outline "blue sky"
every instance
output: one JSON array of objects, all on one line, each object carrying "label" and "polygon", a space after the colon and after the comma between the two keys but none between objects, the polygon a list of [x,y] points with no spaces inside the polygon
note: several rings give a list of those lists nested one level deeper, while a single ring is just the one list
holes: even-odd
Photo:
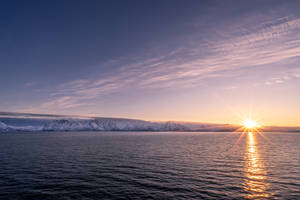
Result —
[{"label": "blue sky", "polygon": [[264,124],[293,125],[300,125],[299,113],[300,91],[300,1],[136,1],[61,1],[1,1],[0,12],[0,110],[7,111],[41,113],[90,115],[135,118],[156,120],[202,121],[224,123],[238,123],[245,118],[252,117]]}]

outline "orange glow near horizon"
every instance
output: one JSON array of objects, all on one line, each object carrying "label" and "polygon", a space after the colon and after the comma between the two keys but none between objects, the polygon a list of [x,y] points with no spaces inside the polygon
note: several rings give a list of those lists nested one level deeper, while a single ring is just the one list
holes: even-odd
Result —
[{"label": "orange glow near horizon", "polygon": [[253,129],[254,128],[259,127],[259,124],[253,120],[249,119],[246,119],[243,124],[245,128],[249,129]]}]

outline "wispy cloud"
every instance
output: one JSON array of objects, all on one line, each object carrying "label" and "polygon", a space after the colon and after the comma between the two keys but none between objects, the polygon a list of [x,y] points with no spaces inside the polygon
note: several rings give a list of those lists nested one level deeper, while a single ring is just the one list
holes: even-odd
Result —
[{"label": "wispy cloud", "polygon": [[35,85],[35,83],[33,82],[27,82],[23,85],[26,87],[31,87]]},{"label": "wispy cloud", "polygon": [[[233,33],[223,33],[219,30],[219,39],[215,41],[209,41],[209,45],[194,41],[192,46],[181,47],[163,55],[131,62],[125,64],[121,59],[110,64],[120,65],[116,70],[106,75],[91,79],[81,79],[72,81],[59,86],[55,91],[51,93],[48,101],[41,104],[39,108],[46,108],[53,107],[65,109],[86,105],[88,100],[93,99],[108,93],[133,88],[142,88],[146,89],[157,88],[183,88],[196,86],[208,79],[229,77],[233,76],[235,71],[249,69],[275,63],[285,62],[286,60],[300,56],[300,19],[290,16],[285,17],[281,17],[259,23],[255,23],[252,27],[244,27],[241,23],[239,29]],[[287,71],[283,77],[265,81],[265,84],[281,83],[289,80],[293,77],[300,78],[300,66],[295,66],[294,69],[286,69]],[[203,50],[208,53],[202,54]]]}]

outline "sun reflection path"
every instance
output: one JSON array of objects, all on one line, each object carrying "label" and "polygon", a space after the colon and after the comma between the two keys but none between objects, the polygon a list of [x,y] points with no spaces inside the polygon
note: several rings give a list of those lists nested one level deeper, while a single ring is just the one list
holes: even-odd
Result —
[{"label": "sun reflection path", "polygon": [[267,176],[267,175],[262,162],[257,148],[256,133],[254,132],[248,132],[247,135],[247,147],[245,155],[245,165],[244,172],[245,176],[244,181],[245,191],[249,192],[248,193],[247,198],[250,199],[266,199],[270,197],[270,196],[266,191],[268,185],[265,180]]},{"label": "sun reflection path", "polygon": [[263,164],[263,159],[261,155],[263,152],[260,153],[258,148],[257,137],[259,136],[264,139],[266,143],[273,145],[273,144],[263,133],[260,129],[258,124],[254,125],[247,122],[244,126],[237,129],[228,135],[240,134],[236,141],[226,153],[226,157],[227,156],[231,155],[242,139],[246,137],[246,150],[244,156],[245,166],[244,164],[243,172],[244,176],[243,181],[243,188],[246,193],[245,198],[248,199],[274,199],[274,193],[270,192],[271,190],[271,185],[267,181],[267,171]]}]

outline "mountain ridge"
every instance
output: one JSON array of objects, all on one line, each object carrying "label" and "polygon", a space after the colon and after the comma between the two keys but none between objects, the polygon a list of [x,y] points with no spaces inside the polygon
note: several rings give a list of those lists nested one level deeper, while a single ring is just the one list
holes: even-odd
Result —
[{"label": "mountain ridge", "polygon": [[[123,118],[103,117],[95,117],[68,115],[35,114],[30,113],[0,112],[0,132],[26,131],[30,132],[35,131],[187,131],[226,132],[232,132],[242,127],[238,125],[210,123],[192,122],[164,121],[148,121],[144,120]],[[300,127],[275,127],[269,126],[267,127],[261,127],[261,131],[287,131],[300,132]]]}]

